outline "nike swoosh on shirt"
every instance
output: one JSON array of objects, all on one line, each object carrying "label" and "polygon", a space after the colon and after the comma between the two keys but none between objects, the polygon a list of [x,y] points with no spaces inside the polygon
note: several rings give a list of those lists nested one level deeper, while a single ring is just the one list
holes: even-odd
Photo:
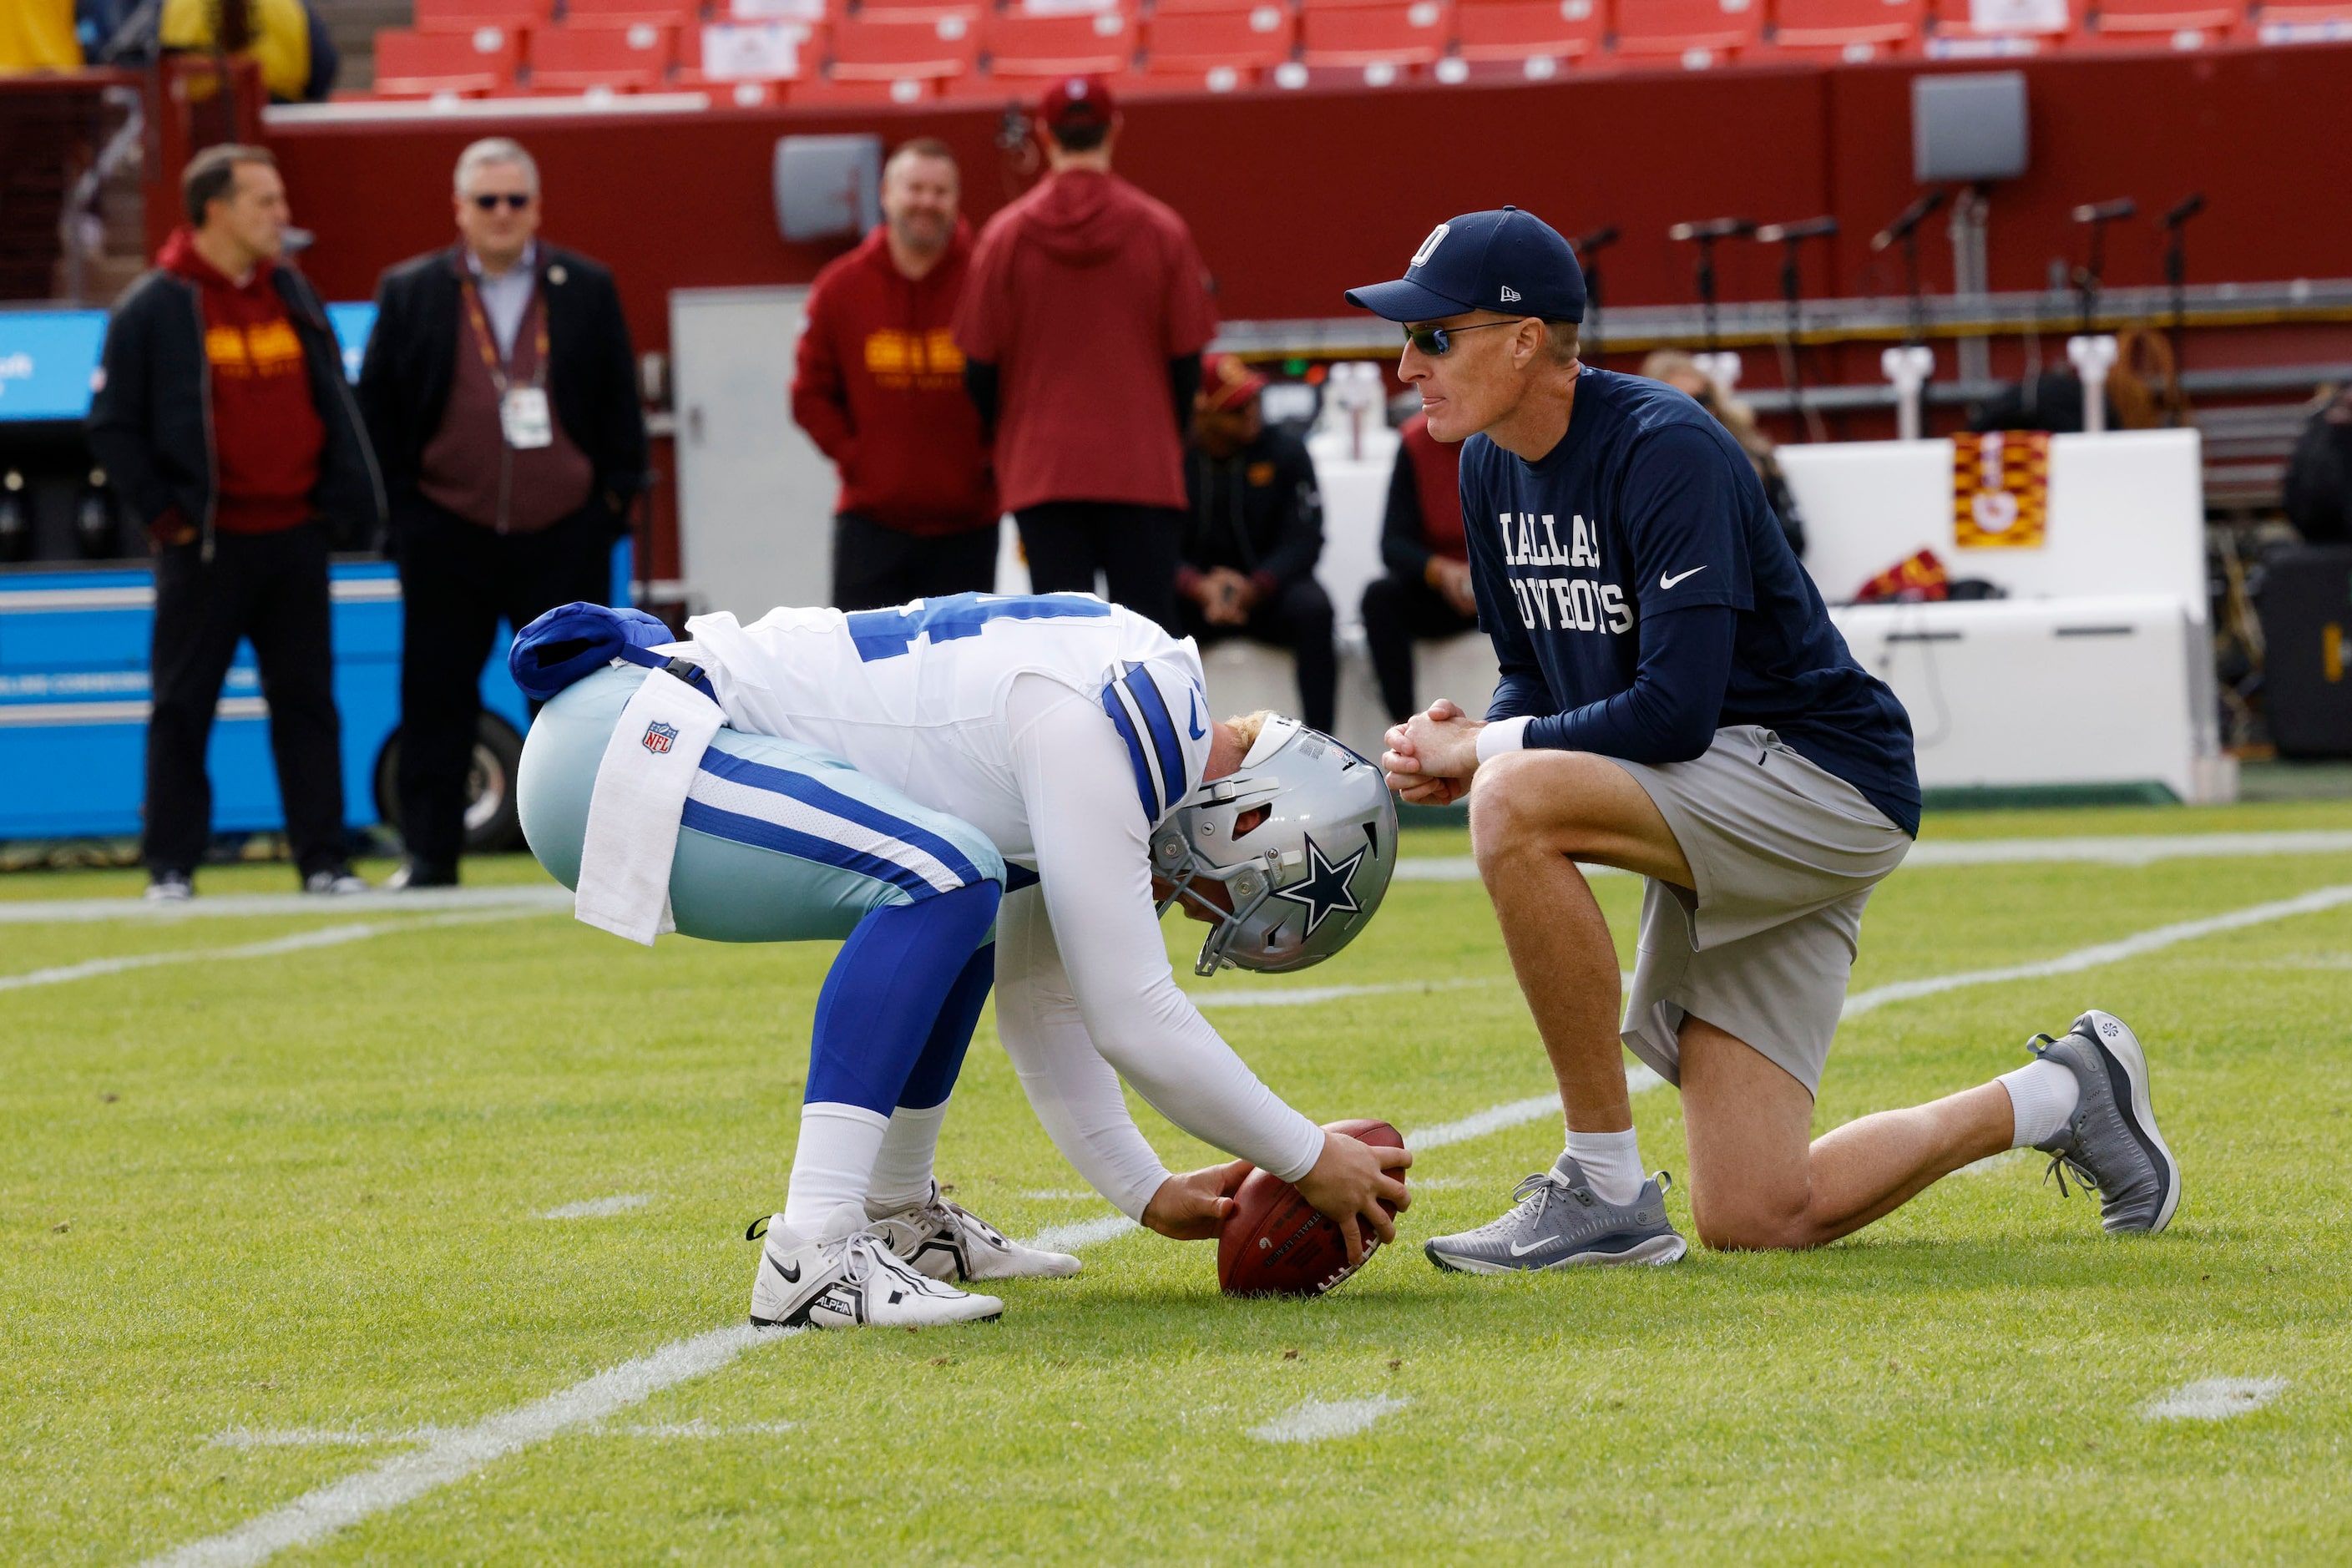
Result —
[{"label": "nike swoosh on shirt", "polygon": [[1197,740],[1204,737],[1205,732],[1199,724],[1199,698],[1197,690],[1187,690],[1190,708],[1188,718],[1189,739]]},{"label": "nike swoosh on shirt", "polygon": [[1522,1257],[1533,1252],[1559,1245],[1563,1238],[1554,1236],[1524,1247],[1517,1244],[1511,1244],[1509,1250],[1513,1257]]},{"label": "nike swoosh on shirt", "polygon": [[1671,576],[1662,574],[1659,584],[1661,590],[1669,590],[1677,584],[1690,576],[1708,569],[1705,565]]}]

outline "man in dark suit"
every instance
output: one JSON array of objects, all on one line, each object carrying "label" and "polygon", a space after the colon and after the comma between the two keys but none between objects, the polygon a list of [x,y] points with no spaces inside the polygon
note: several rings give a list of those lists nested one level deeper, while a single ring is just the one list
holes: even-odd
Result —
[{"label": "man in dark suit", "polygon": [[456,882],[479,703],[478,680],[502,617],[515,629],[560,604],[607,599],[611,551],[646,474],[646,439],[629,335],[610,272],[586,257],[539,243],[540,183],[535,162],[516,142],[496,137],[467,146],[457,164],[454,202],[460,242],[392,268],[378,285],[378,315],[359,381],[360,398],[391,495],[393,552],[399,564],[404,601],[398,804],[407,858],[393,886],[446,886]]}]

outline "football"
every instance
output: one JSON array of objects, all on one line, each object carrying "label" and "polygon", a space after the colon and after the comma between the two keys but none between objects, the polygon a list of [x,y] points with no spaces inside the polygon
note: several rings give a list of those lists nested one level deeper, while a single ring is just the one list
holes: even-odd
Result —
[{"label": "football", "polygon": [[[1337,1226],[1311,1206],[1296,1187],[1263,1170],[1253,1170],[1235,1192],[1235,1209],[1222,1227],[1218,1253],[1219,1278],[1223,1291],[1234,1295],[1318,1296],[1338,1287],[1371,1258],[1381,1243],[1367,1227],[1363,1259],[1352,1268],[1348,1262],[1345,1238]],[[1375,1146],[1402,1147],[1402,1137],[1391,1124],[1379,1120],[1358,1119],[1330,1123],[1328,1128]]]}]

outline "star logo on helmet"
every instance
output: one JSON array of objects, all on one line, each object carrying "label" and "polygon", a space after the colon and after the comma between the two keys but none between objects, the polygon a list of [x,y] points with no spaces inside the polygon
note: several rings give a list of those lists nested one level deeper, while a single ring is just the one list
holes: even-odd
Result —
[{"label": "star logo on helmet", "polygon": [[1349,888],[1354,870],[1368,853],[1370,845],[1359,848],[1344,861],[1332,863],[1310,835],[1307,839],[1310,858],[1309,873],[1303,879],[1277,890],[1275,896],[1307,906],[1307,936],[1313,936],[1326,918],[1336,912],[1360,912],[1361,907]]}]

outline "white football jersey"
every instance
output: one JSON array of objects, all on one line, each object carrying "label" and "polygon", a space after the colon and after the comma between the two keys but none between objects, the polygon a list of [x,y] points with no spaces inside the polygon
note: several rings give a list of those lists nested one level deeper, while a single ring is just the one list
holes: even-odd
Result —
[{"label": "white football jersey", "polygon": [[687,624],[691,642],[676,650],[705,667],[731,727],[785,738],[825,751],[919,803],[963,820],[985,834],[1009,860],[1034,862],[1034,837],[1013,773],[1004,716],[1012,684],[1021,674],[1040,674],[1099,703],[1129,748],[1136,777],[1135,795],[1104,809],[1141,809],[1146,824],[1156,825],[1200,782],[1208,756],[1210,726],[1199,652],[1145,616],[1082,594],[1003,596],[964,594],[881,610],[846,613],[832,608],[776,608],[746,627],[727,612],[698,616]]},{"label": "white football jersey", "polygon": [[1289,1181],[1305,1174],[1323,1152],[1323,1131],[1273,1093],[1225,1044],[1174,981],[1154,902],[1149,836],[1203,779],[1212,731],[1197,649],[1145,617],[1084,595],[955,595],[885,610],[777,609],[746,627],[724,613],[690,620],[691,642],[671,649],[702,666],[731,728],[793,740],[828,752],[919,804],[957,817],[985,834],[1007,860],[1036,873],[1010,879],[997,921],[996,1002],[1000,1037],[1047,1132],[1086,1178],[1131,1216],[1139,1217],[1169,1173],[1126,1110],[1121,1077],[1179,1126]]}]

